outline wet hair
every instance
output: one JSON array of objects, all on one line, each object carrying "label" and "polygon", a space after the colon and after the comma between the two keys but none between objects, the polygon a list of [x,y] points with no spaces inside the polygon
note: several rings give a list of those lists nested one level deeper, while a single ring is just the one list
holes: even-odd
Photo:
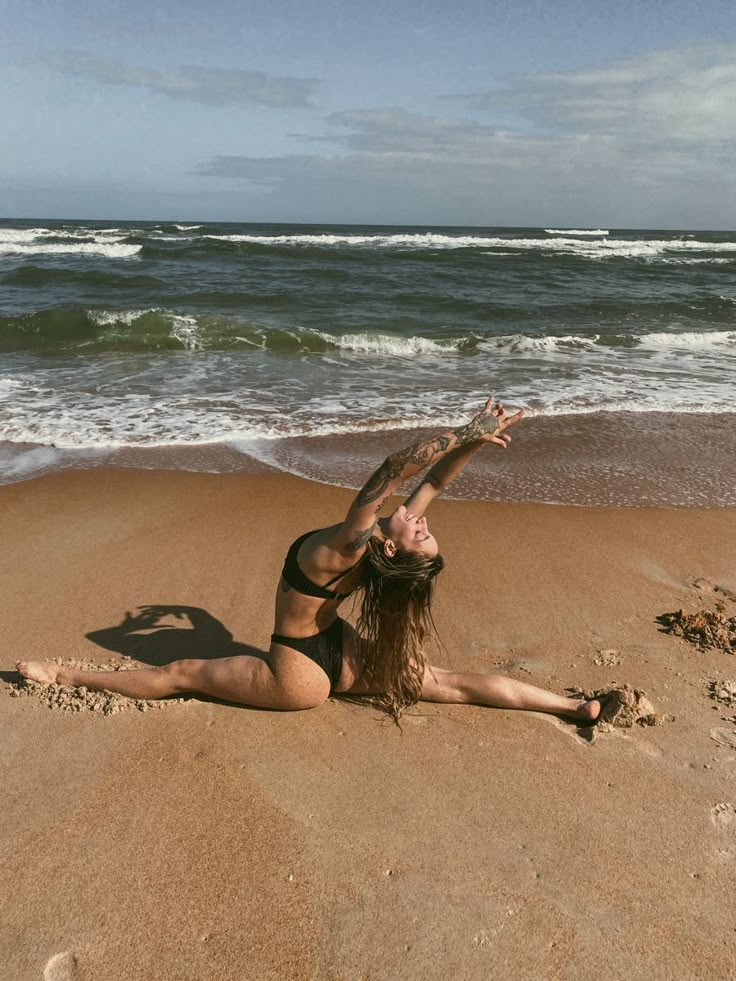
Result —
[{"label": "wet hair", "polygon": [[386,556],[381,539],[370,538],[367,545],[362,591],[362,607],[357,623],[357,632],[361,639],[362,679],[366,679],[378,694],[370,697],[371,702],[391,715],[397,724],[403,710],[417,702],[420,698],[427,661],[423,646],[428,633],[437,633],[431,611],[435,578],[444,567],[444,561],[440,555],[430,558],[418,551],[398,548],[393,556]]}]

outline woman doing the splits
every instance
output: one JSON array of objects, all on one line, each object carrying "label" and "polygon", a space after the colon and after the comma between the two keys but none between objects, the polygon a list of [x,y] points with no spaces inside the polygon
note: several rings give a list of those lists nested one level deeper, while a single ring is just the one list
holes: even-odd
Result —
[{"label": "woman doing the splits", "polygon": [[[444,564],[425,516],[430,503],[444,489],[482,445],[489,442],[505,449],[511,437],[505,431],[523,417],[523,410],[509,416],[502,405],[491,400],[468,424],[416,443],[387,457],[359,492],[342,521],[302,535],[289,548],[276,594],[275,625],[267,658],[245,655],[209,659],[187,658],[158,667],[108,672],[86,671],[47,662],[17,662],[21,675],[39,682],[113,691],[132,698],[147,699],[197,692],[227,700],[270,709],[296,710],[320,706],[332,693],[369,696],[397,720],[403,709],[421,700],[533,710],[593,721],[601,710],[598,703],[558,695],[505,676],[452,671],[428,664],[423,644],[433,626],[431,606],[435,578]],[[379,511],[404,480],[426,470],[424,478],[404,504],[385,517],[378,517]],[[357,630],[338,616],[339,605],[356,590],[363,592]]]}]

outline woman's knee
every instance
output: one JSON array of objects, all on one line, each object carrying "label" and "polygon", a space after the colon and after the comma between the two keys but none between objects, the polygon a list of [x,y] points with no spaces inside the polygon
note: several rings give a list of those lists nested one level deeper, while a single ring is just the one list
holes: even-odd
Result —
[{"label": "woman's knee", "polygon": [[421,700],[454,703],[466,701],[463,689],[463,678],[461,674],[427,664],[425,670],[422,688]]},{"label": "woman's knee", "polygon": [[182,693],[196,691],[196,680],[198,676],[200,666],[202,662],[198,659],[181,659],[170,662],[161,668],[169,682],[176,692]]}]

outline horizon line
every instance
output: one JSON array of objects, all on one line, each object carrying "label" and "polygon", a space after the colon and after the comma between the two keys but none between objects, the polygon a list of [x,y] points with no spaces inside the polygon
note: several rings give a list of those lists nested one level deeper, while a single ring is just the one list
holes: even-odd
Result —
[{"label": "horizon line", "polygon": [[[323,226],[333,228],[338,227],[455,229],[545,229],[545,225],[487,224],[470,224],[366,222],[283,221],[203,219],[177,217],[153,219],[147,218],[81,218],[75,217],[53,218],[37,216],[23,217],[12,217],[0,216],[0,222],[35,222],[39,221],[54,222],[88,222],[109,223],[118,222],[142,224],[168,224],[187,223],[205,225],[268,225],[298,227]],[[588,231],[603,230],[620,232],[633,231],[672,231],[718,233],[736,233],[736,228],[714,228],[675,226],[587,226],[581,222],[566,228],[561,227],[559,231],[572,231],[576,229]]]}]

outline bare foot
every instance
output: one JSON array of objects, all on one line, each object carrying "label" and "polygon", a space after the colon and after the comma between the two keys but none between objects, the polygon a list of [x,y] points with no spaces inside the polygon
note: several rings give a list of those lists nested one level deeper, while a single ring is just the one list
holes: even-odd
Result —
[{"label": "bare foot", "polygon": [[23,677],[37,682],[43,684],[59,684],[58,677],[62,670],[61,666],[53,662],[35,661],[26,662],[22,661],[16,661],[16,668]]},{"label": "bare foot", "polygon": [[575,713],[575,717],[588,722],[593,722],[597,720],[601,710],[601,703],[596,699],[584,701],[579,704]]}]

